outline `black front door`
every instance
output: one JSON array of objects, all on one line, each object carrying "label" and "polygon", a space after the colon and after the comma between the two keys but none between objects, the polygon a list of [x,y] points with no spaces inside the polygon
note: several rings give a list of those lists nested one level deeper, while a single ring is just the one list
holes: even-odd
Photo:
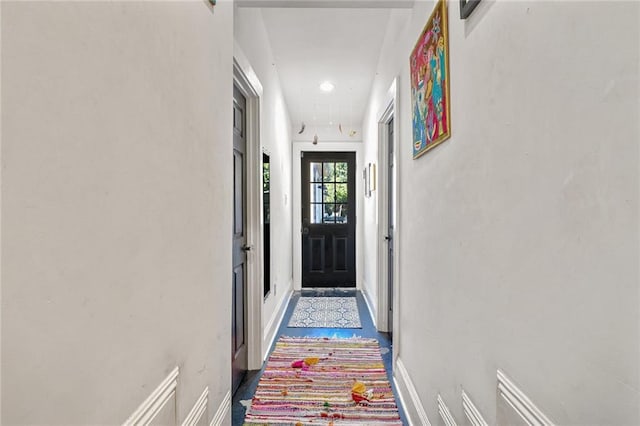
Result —
[{"label": "black front door", "polygon": [[332,153],[320,152],[304,152],[302,158],[302,287],[355,287],[356,274],[355,259],[355,153],[351,152]]},{"label": "black front door", "polygon": [[247,370],[246,317],[246,253],[247,249],[246,240],[245,190],[246,186],[245,178],[246,120],[245,115],[246,99],[234,85],[233,108],[233,209],[232,278],[232,389],[235,394]]}]

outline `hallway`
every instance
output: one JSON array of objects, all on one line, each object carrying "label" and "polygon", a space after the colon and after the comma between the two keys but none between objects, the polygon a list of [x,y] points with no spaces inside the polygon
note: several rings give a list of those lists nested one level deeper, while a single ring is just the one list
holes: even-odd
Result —
[{"label": "hallway", "polygon": [[[495,425],[640,425],[640,2],[631,0],[346,0],[24,1],[0,0],[0,358],[0,424],[5,425],[226,426],[240,422],[260,375],[250,372],[235,400],[232,394],[244,371],[261,369],[278,336],[360,336],[376,338],[405,423],[418,426]],[[287,321],[304,289],[326,285],[354,286],[363,329],[347,330],[288,328]],[[375,357],[377,378],[384,375]]]},{"label": "hallway", "polygon": [[[362,295],[359,291],[345,289],[325,290],[304,290],[293,294],[290,300],[280,326],[269,353],[273,350],[276,341],[282,336],[346,338],[355,337],[368,337],[377,339],[380,345],[383,359],[388,378],[393,388],[399,413],[404,424],[409,424],[397,394],[392,374],[392,348],[388,333],[379,333],[373,324],[370,314]],[[319,328],[288,327],[294,309],[301,296],[310,297],[314,296],[333,297],[356,297],[362,328],[353,329]],[[232,408],[232,426],[242,426],[246,409],[242,402],[247,403],[253,396],[264,368],[261,370],[249,371],[237,392],[233,397]]]}]

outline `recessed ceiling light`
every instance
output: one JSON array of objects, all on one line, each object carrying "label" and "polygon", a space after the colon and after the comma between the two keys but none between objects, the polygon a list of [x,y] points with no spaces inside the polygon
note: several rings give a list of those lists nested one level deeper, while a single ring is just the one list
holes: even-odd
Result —
[{"label": "recessed ceiling light", "polygon": [[320,85],[320,89],[325,92],[329,92],[333,91],[335,87],[331,82],[327,81],[325,81]]}]

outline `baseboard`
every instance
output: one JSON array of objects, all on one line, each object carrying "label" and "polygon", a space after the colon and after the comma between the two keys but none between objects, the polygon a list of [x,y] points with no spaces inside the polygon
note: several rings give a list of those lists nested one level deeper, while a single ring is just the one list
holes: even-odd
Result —
[{"label": "baseboard", "polygon": [[225,423],[225,419],[230,419],[231,403],[231,393],[232,392],[228,391],[215,414],[212,419],[210,426],[221,426]]},{"label": "baseboard", "polygon": [[374,326],[377,330],[377,310],[372,301],[369,293],[366,289],[366,284],[364,284],[362,289],[362,293],[364,297],[365,302],[368,309],[373,322]]},{"label": "baseboard", "polygon": [[504,372],[497,370],[498,388],[498,393],[521,418],[529,425],[536,425],[553,426],[552,421],[544,414]]},{"label": "baseboard", "polygon": [[438,410],[440,415],[446,426],[458,426],[450,411],[448,407],[442,398],[440,394],[438,394],[437,399]]},{"label": "baseboard", "polygon": [[464,413],[469,420],[472,426],[488,426],[488,423],[484,419],[480,412],[472,401],[467,393],[462,389],[462,395],[463,409]]},{"label": "baseboard", "polygon": [[286,312],[286,309],[291,298],[292,292],[292,281],[290,281],[287,291],[275,311],[265,329],[263,343],[263,349],[262,358],[265,360],[274,341],[282,321]]},{"label": "baseboard", "polygon": [[400,401],[409,419],[410,424],[413,425],[419,424],[423,426],[432,426],[417,393],[417,391],[401,359],[397,358],[394,370],[393,371],[393,378],[399,395]]},{"label": "baseboard", "polygon": [[208,401],[209,388],[207,386],[202,393],[187,416],[181,426],[197,426],[207,411]]},{"label": "baseboard", "polygon": [[[149,425],[165,407],[172,398],[175,404],[175,397],[179,372],[179,368],[175,367],[171,372],[151,394],[125,422],[124,425]],[[175,413],[175,406],[173,408]]]}]

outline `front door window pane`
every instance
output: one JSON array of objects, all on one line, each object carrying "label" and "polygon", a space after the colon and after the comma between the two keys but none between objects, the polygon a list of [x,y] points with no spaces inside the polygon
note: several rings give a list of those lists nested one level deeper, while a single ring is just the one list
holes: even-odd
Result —
[{"label": "front door window pane", "polygon": [[321,203],[323,200],[323,185],[320,183],[314,183],[310,184],[310,202],[313,203],[317,203],[315,202]]},{"label": "front door window pane", "polygon": [[324,163],[323,166],[323,172],[324,182],[335,182],[334,175],[334,163]]},{"label": "front door window pane", "polygon": [[335,184],[331,183],[332,184],[325,184],[324,187],[324,200],[322,200],[326,203],[331,203],[335,202]]},{"label": "front door window pane", "polygon": [[346,203],[348,200],[348,193],[347,184],[345,183],[343,184],[336,184],[335,189],[335,201],[341,203]]},{"label": "front door window pane", "polygon": [[311,223],[314,224],[318,224],[322,223],[323,211],[323,205],[320,203],[316,204],[312,204],[311,207]]},{"label": "front door window pane", "polygon": [[332,204],[324,204],[324,213],[323,222],[326,223],[335,223],[334,209],[334,205]]},{"label": "front door window pane", "polygon": [[322,163],[317,163],[313,162],[311,163],[310,164],[310,172],[311,182],[322,182]]},{"label": "front door window pane", "polygon": [[347,204],[337,204],[335,209],[336,213],[336,223],[342,223],[346,224],[347,223],[348,215],[347,216],[348,211]]},{"label": "front door window pane", "polygon": [[310,189],[310,224],[317,224],[326,223],[331,224],[342,224],[347,222],[348,200],[348,163],[344,162],[310,162],[310,169],[309,181]]},{"label": "front door window pane", "polygon": [[347,182],[348,180],[348,168],[347,163],[336,163],[335,166],[335,170],[336,182]]}]

